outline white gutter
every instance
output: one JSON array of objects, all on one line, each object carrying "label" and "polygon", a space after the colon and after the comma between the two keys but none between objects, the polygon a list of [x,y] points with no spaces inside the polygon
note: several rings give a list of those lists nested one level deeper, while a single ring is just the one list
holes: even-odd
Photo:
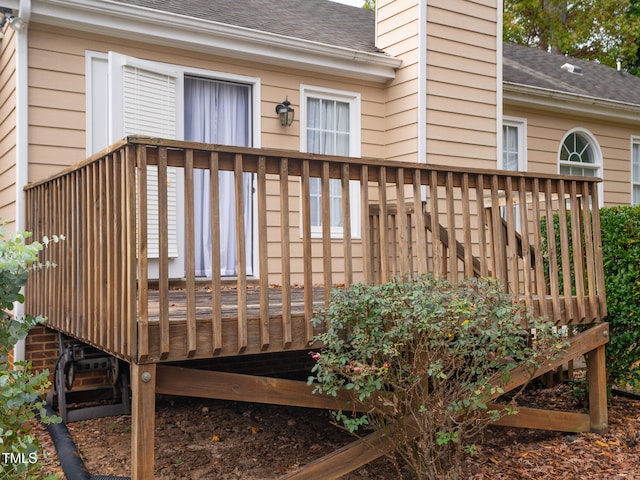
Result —
[{"label": "white gutter", "polygon": [[35,0],[31,21],[57,26],[113,36],[124,39],[152,42],[156,44],[242,59],[318,72],[328,73],[383,83],[395,77],[395,71],[401,64],[400,60],[381,53],[361,51],[222,23],[106,0]]},{"label": "white gutter", "polygon": [[[31,0],[20,0],[18,14],[11,24],[16,33],[16,191],[15,227],[17,232],[25,229],[25,207],[24,188],[28,182],[28,151],[29,147],[28,132],[28,114],[28,26],[31,16]],[[24,340],[18,342],[14,349],[14,361],[25,361],[25,344]],[[14,309],[15,316],[20,318],[24,313],[24,305],[16,301]]]}]

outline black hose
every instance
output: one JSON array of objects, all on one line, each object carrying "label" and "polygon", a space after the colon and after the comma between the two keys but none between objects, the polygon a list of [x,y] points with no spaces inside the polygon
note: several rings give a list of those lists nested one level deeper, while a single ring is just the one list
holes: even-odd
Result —
[{"label": "black hose", "polygon": [[626,390],[613,389],[612,387],[611,391],[612,395],[620,396],[626,398],[628,398],[636,400],[640,400],[640,395],[639,393],[624,391]]},{"label": "black hose", "polygon": [[[67,426],[62,423],[51,423],[46,425],[55,447],[59,461],[67,480],[91,480],[92,476],[87,469],[71,437]],[[54,416],[56,413],[49,404],[45,404],[45,409],[47,416]]]}]

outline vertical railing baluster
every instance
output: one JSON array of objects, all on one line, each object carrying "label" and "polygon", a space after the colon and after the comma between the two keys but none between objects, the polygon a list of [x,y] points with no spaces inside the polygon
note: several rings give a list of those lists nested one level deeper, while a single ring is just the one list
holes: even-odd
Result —
[{"label": "vertical railing baluster", "polygon": [[454,283],[458,283],[457,249],[455,217],[454,192],[453,183],[453,172],[449,171],[446,175],[445,186],[446,210],[448,237],[447,241],[448,245],[448,267],[450,280]]},{"label": "vertical railing baluster", "polygon": [[469,185],[469,173],[463,173],[461,180],[461,190],[462,214],[463,228],[464,250],[464,274],[465,278],[471,278],[475,275],[474,258],[472,248],[473,244],[472,242],[471,219]]},{"label": "vertical railing baluster", "polygon": [[368,284],[372,283],[373,279],[373,253],[372,242],[371,221],[369,213],[369,170],[367,165],[360,166],[360,184],[361,206],[361,233],[363,273],[363,279]]},{"label": "vertical railing baluster", "polygon": [[415,218],[417,258],[417,271],[418,275],[427,273],[428,269],[427,258],[427,248],[426,231],[424,211],[422,200],[422,172],[419,168],[415,168],[413,176],[413,193]]},{"label": "vertical railing baluster", "polygon": [[507,280],[507,270],[506,257],[505,236],[502,227],[502,219],[500,213],[499,178],[494,173],[491,177],[490,189],[491,187],[491,207],[489,213],[491,219],[492,233],[491,231],[492,243],[492,254],[494,269],[493,273],[494,277],[502,280],[506,288],[508,287]]},{"label": "vertical railing baluster", "polygon": [[212,353],[215,357],[221,350],[223,345],[222,328],[222,304],[221,287],[220,214],[219,187],[219,157],[218,152],[211,152],[209,158],[209,195],[211,251],[212,273],[212,294],[211,298],[212,304]]},{"label": "vertical railing baluster", "polygon": [[270,340],[269,300],[269,283],[267,229],[267,202],[266,179],[266,157],[260,156],[258,160],[257,189],[258,225],[258,232],[257,236],[258,240],[259,270],[260,300],[260,340],[261,350],[265,349],[269,346]]},{"label": "vertical railing baluster", "polygon": [[99,238],[98,242],[99,248],[97,252],[99,257],[97,282],[98,284],[98,307],[96,311],[96,319],[99,326],[98,330],[99,334],[97,341],[99,345],[107,345],[107,323],[104,317],[109,315],[110,310],[107,306],[108,301],[107,294],[107,274],[108,276],[107,268],[108,246],[107,242],[108,232],[108,222],[109,224],[107,201],[107,166],[109,155],[102,158],[97,162],[99,187],[98,196],[98,222]]},{"label": "vertical railing baluster", "polygon": [[516,223],[514,211],[513,182],[511,175],[507,175],[505,179],[505,204],[507,228],[507,249],[505,253],[507,254],[507,274],[509,290],[516,302],[520,300],[520,291],[519,284],[520,278],[518,264],[518,251],[516,243]]},{"label": "vertical railing baluster", "polygon": [[397,202],[396,223],[398,231],[398,243],[400,251],[399,274],[404,277],[405,276],[411,277],[409,251],[409,237],[405,196],[404,173],[404,168],[396,168],[396,192]]},{"label": "vertical railing baluster", "polygon": [[545,196],[546,216],[547,238],[547,249],[549,257],[548,259],[550,290],[553,312],[552,320],[558,322],[561,318],[559,292],[558,263],[556,246],[553,203],[552,183],[552,179],[547,179],[545,183]]},{"label": "vertical railing baluster", "polygon": [[313,327],[311,323],[313,316],[313,283],[312,260],[311,225],[310,194],[310,167],[308,159],[303,159],[302,164],[301,191],[302,199],[303,259],[303,273],[305,332],[306,341],[311,341],[313,337]]},{"label": "vertical railing baluster", "polygon": [[[531,271],[532,267],[531,250],[529,238],[529,225],[527,197],[526,182],[525,178],[521,176],[518,187],[519,191],[520,217],[520,227],[522,252],[523,278],[525,301],[525,306],[527,307],[527,311],[531,312],[533,298],[532,297],[532,278]],[[541,261],[537,257],[534,261]],[[537,228],[536,224],[533,228]]]},{"label": "vertical railing baluster", "polygon": [[[160,359],[168,358],[170,351],[169,293],[169,246],[168,235],[169,231],[168,208],[168,182],[167,159],[167,150],[165,146],[158,149],[157,173],[157,188],[158,196],[157,200],[158,218],[158,288],[160,344]],[[188,241],[186,248],[188,251]]]},{"label": "vertical railing baluster", "polygon": [[290,242],[289,179],[289,160],[283,157],[280,161],[280,176],[279,180],[280,192],[280,216],[281,230],[280,228],[281,248],[282,294],[282,322],[283,348],[288,348],[292,342],[291,305],[291,265]]},{"label": "vertical railing baluster", "polygon": [[102,319],[101,323],[104,324],[105,332],[103,336],[106,339],[104,344],[110,351],[114,351],[114,340],[115,328],[114,323],[116,303],[113,286],[115,282],[114,276],[116,267],[115,264],[115,229],[116,217],[113,203],[115,194],[114,190],[115,186],[114,177],[114,163],[118,152],[114,152],[105,158],[104,168],[105,172],[104,186],[105,190],[105,214],[103,218],[106,218],[105,232],[106,238],[105,265],[106,269],[104,277],[105,301],[106,304],[101,312],[106,313],[106,319]]},{"label": "vertical railing baluster", "polygon": [[191,357],[195,355],[197,348],[196,302],[195,279],[195,209],[194,186],[193,159],[193,150],[188,149],[183,152],[184,158],[185,232],[185,251],[186,273],[186,353],[187,357]]},{"label": "vertical railing baluster", "polygon": [[599,211],[600,206],[599,199],[599,186],[596,182],[590,184],[592,191],[592,218],[594,242],[595,266],[596,283],[597,287],[596,297],[599,308],[596,312],[597,318],[602,319],[606,318],[608,314],[606,300],[606,292],[603,262],[601,231]]},{"label": "vertical railing baluster", "polygon": [[[138,145],[137,150],[137,225],[138,270],[137,274],[138,280],[137,350],[138,362],[146,361],[149,354],[149,340],[148,333],[149,328],[148,307],[148,295],[149,291],[148,278],[148,233],[147,182],[147,148],[143,145]],[[130,350],[136,353],[136,345],[130,345]]]},{"label": "vertical railing baluster", "polygon": [[476,183],[476,210],[478,226],[478,240],[480,272],[480,277],[485,277],[489,276],[487,261],[487,251],[486,228],[485,218],[484,187],[484,177],[482,174],[478,174],[475,179]]},{"label": "vertical railing baluster", "polygon": [[540,206],[541,201],[539,179],[533,179],[532,198],[532,212],[533,216],[532,223],[534,238],[535,273],[536,289],[539,305],[539,312],[541,316],[547,316],[547,286],[544,271],[541,226],[542,218],[542,214]]},{"label": "vertical railing baluster", "polygon": [[346,287],[353,283],[353,258],[351,222],[350,186],[349,179],[349,163],[343,163],[341,169],[341,183],[342,205],[343,235],[343,239],[344,277],[344,283]]},{"label": "vertical railing baluster", "polygon": [[332,256],[331,249],[332,245],[331,234],[331,208],[330,185],[330,167],[329,162],[322,162],[321,191],[322,193],[321,198],[322,212],[321,216],[322,220],[322,244],[324,287],[324,292],[325,306],[328,306],[329,301],[333,284],[332,277]]},{"label": "vertical railing baluster", "polygon": [[99,296],[101,279],[100,274],[100,213],[99,197],[100,193],[99,188],[99,166],[96,162],[92,164],[91,181],[91,204],[93,212],[92,221],[92,228],[93,232],[92,237],[91,255],[92,259],[92,270],[93,274],[90,282],[92,286],[91,293],[91,308],[90,312],[92,325],[92,335],[91,340],[97,344],[99,341],[99,328],[100,324],[98,316],[100,311],[100,300]]},{"label": "vertical railing baluster", "polygon": [[431,232],[432,241],[433,275],[440,278],[443,266],[443,260],[441,250],[441,246],[442,244],[440,236],[439,210],[438,205],[439,200],[438,195],[438,175],[437,171],[433,170],[430,172],[429,187],[430,197],[427,205],[430,206]]},{"label": "vertical railing baluster", "polygon": [[81,205],[83,206],[81,223],[82,227],[82,270],[83,281],[80,287],[82,292],[83,303],[82,308],[82,328],[78,333],[86,338],[90,335],[89,327],[90,317],[90,306],[89,293],[90,285],[92,281],[90,263],[92,248],[90,241],[91,234],[90,231],[90,216],[93,209],[89,199],[89,174],[90,166],[84,166],[81,171]]},{"label": "vertical railing baluster", "polygon": [[596,294],[596,276],[594,234],[594,229],[592,223],[592,212],[598,208],[598,204],[595,201],[593,194],[598,188],[597,183],[592,186],[586,181],[582,182],[583,214],[583,219],[587,268],[587,281],[589,297],[589,304],[590,308],[589,315],[589,320],[594,321],[598,318],[599,312],[599,303]]},{"label": "vertical railing baluster", "polygon": [[378,172],[378,185],[380,209],[379,216],[380,270],[380,282],[385,284],[389,279],[389,256],[388,252],[389,248],[389,234],[388,217],[387,194],[387,190],[386,167],[380,166]]},{"label": "vertical railing baluster", "polygon": [[247,293],[247,260],[246,243],[245,220],[244,183],[243,162],[243,158],[242,154],[236,154],[234,165],[235,193],[236,223],[236,245],[237,267],[238,323],[238,352],[240,353],[244,351],[248,345],[248,316]]},{"label": "vertical railing baluster", "polygon": [[127,266],[126,279],[127,313],[125,318],[124,339],[122,348],[125,355],[130,359],[135,359],[137,351],[138,341],[136,308],[138,304],[146,303],[147,298],[142,296],[141,291],[143,287],[141,278],[137,277],[136,267],[144,258],[146,261],[146,252],[143,258],[137,256],[136,245],[136,226],[137,222],[136,197],[137,186],[136,179],[137,148],[130,144],[126,149],[125,156],[125,187],[126,195],[124,209],[124,215],[126,219],[126,236],[125,234]]}]

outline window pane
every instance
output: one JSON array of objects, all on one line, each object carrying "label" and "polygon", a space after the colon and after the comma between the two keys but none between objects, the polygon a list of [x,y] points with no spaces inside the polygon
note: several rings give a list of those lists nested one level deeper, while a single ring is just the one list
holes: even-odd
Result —
[{"label": "window pane", "polygon": [[[349,103],[329,99],[307,98],[307,151],[320,154],[346,156],[350,156],[350,126]],[[331,227],[342,227],[342,207],[341,184],[340,180],[331,179],[330,187]],[[322,199],[321,180],[312,178],[312,227],[322,227]]]},{"label": "window pane", "polygon": [[311,216],[311,227],[320,227],[322,222],[321,195],[321,179],[317,178],[310,178],[310,194]]},{"label": "window pane", "polygon": [[632,205],[638,205],[640,202],[640,185],[634,185],[633,188],[632,201]]},{"label": "window pane", "polygon": [[632,181],[635,183],[640,183],[640,144],[634,142],[633,146],[632,159]]}]

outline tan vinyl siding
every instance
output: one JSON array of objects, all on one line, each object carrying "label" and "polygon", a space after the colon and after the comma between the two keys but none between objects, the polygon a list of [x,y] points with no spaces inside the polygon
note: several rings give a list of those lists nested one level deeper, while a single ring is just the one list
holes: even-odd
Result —
[{"label": "tan vinyl siding", "polygon": [[394,1],[378,0],[378,15],[377,46],[389,54],[402,60],[402,67],[397,71],[396,78],[387,86],[385,112],[386,110],[385,158],[415,162],[418,154],[418,74],[420,54],[419,29],[419,11],[418,2],[414,0]]},{"label": "tan vinyl siding", "polygon": [[558,173],[558,154],[560,143],[568,131],[578,128],[587,130],[596,138],[602,152],[604,180],[603,189],[605,206],[630,204],[631,200],[630,192],[631,158],[631,137],[640,135],[640,127],[599,120],[593,117],[583,117],[506,105],[504,109],[504,115],[527,118],[527,148],[528,171],[534,173]]},{"label": "tan vinyl siding", "polygon": [[[29,182],[48,177],[68,165],[85,159],[85,51],[105,52],[112,51],[142,59],[228,74],[243,75],[260,78],[261,118],[256,128],[260,131],[261,148],[300,150],[300,84],[361,93],[361,156],[381,158],[384,154],[384,144],[380,140],[384,133],[385,118],[384,105],[384,87],[371,82],[353,80],[239,60],[123,40],[54,27],[31,24],[30,29],[30,154]],[[291,240],[299,243],[292,246],[292,282],[302,282],[302,245],[300,241],[300,202],[296,199],[290,203]],[[269,236],[269,251],[276,255],[269,263],[270,283],[280,284],[280,232],[274,225]],[[291,127],[284,128],[280,126],[274,111],[275,105],[282,102],[287,96],[296,111],[296,120]],[[276,194],[280,188],[272,176],[268,181],[268,216],[279,223],[280,208]],[[335,239],[332,248],[335,266],[334,282],[342,282],[342,240]],[[292,196],[299,196],[300,182],[290,181],[289,190]],[[359,240],[354,240],[353,254],[357,259],[361,254]],[[322,248],[318,239],[316,244],[313,248]],[[313,280],[322,282],[321,275]]]},{"label": "tan vinyl siding", "polygon": [[496,168],[497,84],[497,6],[495,1],[434,0],[427,3],[427,148],[428,162],[436,164],[454,162],[474,168]]},{"label": "tan vinyl siding", "polygon": [[9,231],[13,231],[15,227],[16,214],[15,210],[16,194],[16,88],[15,80],[16,76],[15,46],[16,39],[15,32],[7,26],[4,31],[5,35],[0,42],[0,64],[3,68],[0,72],[0,217],[6,222]]}]

